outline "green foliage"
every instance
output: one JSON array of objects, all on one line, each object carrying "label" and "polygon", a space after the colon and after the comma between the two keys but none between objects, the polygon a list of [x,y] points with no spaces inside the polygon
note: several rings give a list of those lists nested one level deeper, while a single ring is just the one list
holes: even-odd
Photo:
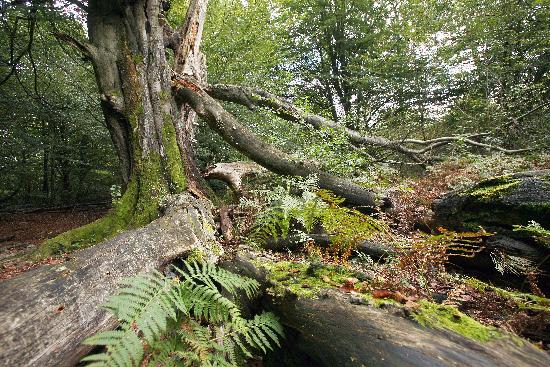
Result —
[{"label": "green foliage", "polygon": [[534,237],[538,243],[550,248],[550,230],[544,228],[538,223],[534,221],[530,221],[527,226],[519,225],[515,225],[513,231],[523,232],[530,235]]},{"label": "green foliage", "polygon": [[103,332],[89,338],[84,343],[90,345],[98,345],[107,347],[105,352],[84,357],[83,361],[90,362],[89,366],[141,366],[144,360],[148,366],[236,366],[240,355],[251,356],[251,348],[265,352],[279,344],[279,338],[283,336],[282,328],[275,317],[269,313],[263,313],[249,320],[242,318],[239,307],[221,293],[221,288],[235,298],[241,291],[251,298],[258,292],[259,286],[255,280],[243,277],[217,267],[212,263],[183,262],[184,269],[175,269],[182,278],[168,278],[157,272],[128,279],[123,282],[124,287],[103,306],[119,319],[121,325],[119,330]]},{"label": "green foliage", "polygon": [[[270,195],[270,205],[257,216],[248,237],[251,241],[261,245],[270,238],[287,238],[292,230],[306,239],[318,224],[329,234],[332,244],[332,251],[347,258],[355,245],[367,239],[376,237],[387,232],[387,226],[381,221],[377,220],[354,209],[340,206],[345,200],[336,196],[331,192],[326,190],[319,190],[316,186],[316,179],[311,177],[304,180],[287,180],[287,188],[277,187]],[[302,192],[301,196],[291,195],[291,190],[297,190]]]},{"label": "green foliage", "polygon": [[[16,206],[23,205],[45,206],[43,205],[108,200],[110,186],[117,183],[118,165],[108,130],[104,127],[101,109],[97,96],[97,89],[92,65],[84,62],[78,51],[54,38],[53,32],[63,32],[78,37],[85,37],[85,29],[70,14],[77,14],[69,10],[63,15],[53,9],[54,5],[43,8],[33,3],[37,9],[31,49],[28,53],[24,52],[30,39],[30,28],[26,19],[33,18],[29,2],[3,7],[0,16],[0,44],[5,45],[0,50],[0,134],[2,141],[0,145],[0,201],[14,193],[7,204]],[[23,55],[16,66],[16,72],[6,80],[12,66],[10,62],[11,52],[16,56]]]},{"label": "green foliage", "polygon": [[483,342],[499,337],[501,334],[494,328],[486,326],[473,319],[459,311],[455,308],[451,306],[437,304],[422,300],[420,303],[420,309],[413,313],[413,317],[417,322],[423,326],[432,328],[449,330],[457,333],[470,339]]}]

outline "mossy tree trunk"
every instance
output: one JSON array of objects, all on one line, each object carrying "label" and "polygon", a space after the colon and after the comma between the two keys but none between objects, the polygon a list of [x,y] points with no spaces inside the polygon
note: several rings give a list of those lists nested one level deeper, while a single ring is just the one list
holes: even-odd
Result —
[{"label": "mossy tree trunk", "polygon": [[[158,217],[159,201],[167,195],[181,192],[188,187],[187,174],[196,175],[193,159],[186,144],[190,139],[185,135],[193,133],[184,127],[191,126],[195,115],[177,105],[172,97],[170,84],[172,70],[166,56],[165,23],[162,13],[161,2],[157,0],[122,1],[118,0],[90,0],[88,6],[88,27],[89,41],[85,44],[66,35],[59,36],[77,47],[93,64],[105,120],[120,161],[124,193],[108,215],[96,222],[69,232],[48,241],[38,252],[41,257],[57,252],[67,251],[79,246],[93,244],[124,230],[146,224]],[[200,38],[201,22],[195,25],[194,35]],[[187,60],[182,60],[179,67],[183,68]],[[179,43],[196,40],[181,39]]]}]

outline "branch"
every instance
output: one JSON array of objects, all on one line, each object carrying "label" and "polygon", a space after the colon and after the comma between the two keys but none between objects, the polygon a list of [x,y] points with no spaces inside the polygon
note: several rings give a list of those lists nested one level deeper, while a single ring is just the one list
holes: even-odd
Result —
[{"label": "branch", "polygon": [[54,35],[58,40],[63,41],[67,43],[79,51],[83,55],[86,60],[93,61],[96,59],[97,52],[97,48],[93,45],[87,42],[81,41],[65,33],[55,32]]},{"label": "branch", "polygon": [[518,123],[523,119],[533,113],[545,107],[550,104],[550,100],[530,110],[515,118],[512,118],[509,122],[504,125],[505,128],[507,128]]},{"label": "branch", "polygon": [[[415,161],[421,163],[426,161],[425,153],[455,141],[461,141],[468,145],[475,146],[510,154],[524,152],[530,149],[509,150],[501,147],[475,141],[471,138],[489,135],[485,133],[468,135],[444,137],[428,140],[405,139],[400,141],[394,141],[378,136],[364,135],[357,131],[353,130],[320,116],[308,113],[272,94],[259,89],[229,85],[208,85],[204,89],[209,95],[216,99],[243,105],[252,110],[261,107],[266,108],[282,119],[304,125],[310,125],[317,129],[325,129],[343,132],[348,138],[351,143],[357,146],[372,145],[386,148],[406,155]],[[406,145],[415,145],[426,146],[421,149],[414,149]]]},{"label": "branch", "polygon": [[232,162],[230,163],[218,163],[212,166],[208,167],[204,175],[205,178],[210,179],[217,179],[226,182],[238,197],[242,196],[243,188],[242,181],[245,177],[259,174],[265,171],[263,167],[251,162]]},{"label": "branch", "polygon": [[101,94],[100,97],[101,101],[105,103],[110,106],[113,110],[115,112],[119,114],[124,115],[125,111],[124,103],[123,99],[115,95],[105,94]]},{"label": "branch", "polygon": [[7,82],[11,77],[17,71],[17,67],[22,58],[31,51],[33,45],[34,39],[34,35],[36,27],[36,8],[32,7],[30,11],[30,15],[27,19],[28,23],[29,39],[25,47],[18,56],[14,56],[15,48],[15,38],[17,34],[18,26],[18,20],[21,19],[25,19],[25,18],[18,17],[16,18],[13,30],[10,36],[9,48],[10,58],[9,63],[11,66],[10,70],[7,75],[3,77],[0,81],[0,86]]},{"label": "branch", "polygon": [[259,139],[256,135],[244,126],[232,115],[228,112],[190,77],[182,76],[173,78],[172,87],[178,103],[189,103],[201,118],[229,144],[258,164],[277,174],[303,177],[313,175],[318,177],[320,187],[333,191],[337,195],[345,198],[348,204],[373,208],[377,206],[377,199],[373,192],[350,181],[333,176],[319,169],[314,163],[296,159]]}]

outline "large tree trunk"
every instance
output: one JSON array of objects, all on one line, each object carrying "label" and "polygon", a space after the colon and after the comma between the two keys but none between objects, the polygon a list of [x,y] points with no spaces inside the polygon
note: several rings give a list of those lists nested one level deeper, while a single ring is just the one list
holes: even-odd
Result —
[{"label": "large tree trunk", "polygon": [[155,205],[160,197],[168,193],[179,192],[187,187],[181,158],[177,147],[174,122],[180,120],[180,111],[171,97],[169,80],[171,72],[166,59],[163,28],[159,21],[160,5],[159,0],[142,0],[123,2],[104,0],[94,0],[89,2],[88,22],[91,56],[102,101],[103,111],[118,155],[122,164],[123,177],[128,186],[125,196],[133,196],[134,209],[145,210],[149,216],[149,221],[156,217]]},{"label": "large tree trunk", "polygon": [[217,246],[212,229],[214,224],[211,214],[211,205],[208,201],[194,198],[187,194],[180,194],[170,200],[164,216],[142,228],[127,232],[107,242],[74,253],[69,260],[60,264],[40,267],[0,283],[0,366],[73,366],[90,350],[90,346],[81,345],[83,339],[100,331],[114,328],[117,323],[115,318],[100,307],[107,297],[113,294],[122,278],[162,267],[173,259],[195,249],[201,250],[207,259],[214,261],[221,250]]},{"label": "large tree trunk", "polygon": [[[113,1],[109,0],[90,0],[88,6],[88,24],[89,42],[80,42],[67,35],[57,35],[62,39],[74,45],[93,63],[104,116],[120,161],[125,189],[123,196],[107,216],[92,224],[64,234],[46,242],[38,251],[37,257],[43,257],[73,249],[75,243],[90,245],[128,229],[144,225],[159,217],[159,203],[166,195],[179,193],[188,188],[188,182],[192,182],[191,188],[194,193],[201,194],[195,179],[197,175],[191,149],[185,150],[187,144],[183,143],[181,152],[178,142],[190,142],[192,131],[183,127],[193,125],[194,117],[188,107],[177,105],[171,93],[171,68],[166,59],[165,31],[166,24],[161,12],[160,0]],[[204,15],[193,11],[194,7],[205,4],[205,0],[195,0],[190,7],[189,23],[201,28]],[[182,45],[193,44],[200,42],[200,32],[192,32],[175,44],[176,49]],[[195,53],[187,51],[188,56],[177,67],[185,70],[187,63],[195,63]]]}]

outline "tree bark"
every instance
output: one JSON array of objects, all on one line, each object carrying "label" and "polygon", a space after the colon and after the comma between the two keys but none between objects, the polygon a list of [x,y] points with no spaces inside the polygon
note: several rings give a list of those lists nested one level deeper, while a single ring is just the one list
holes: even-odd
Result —
[{"label": "tree bark", "polygon": [[213,251],[216,244],[212,229],[214,224],[211,214],[212,207],[208,201],[194,198],[187,194],[180,194],[170,200],[164,216],[142,228],[126,232],[111,240],[87,249],[72,254],[70,259],[60,264],[43,266],[0,283],[0,356],[1,364],[7,366],[73,366],[92,348],[81,344],[85,338],[98,332],[116,327],[116,319],[100,307],[107,297],[113,294],[122,278],[157,269],[194,249],[202,250],[207,259],[214,261],[217,257],[214,252],[219,254],[220,249]]},{"label": "tree bark", "polygon": [[[95,68],[99,91],[102,97],[104,115],[123,168],[123,177],[128,186],[135,185],[137,205],[141,201],[153,201],[162,194],[179,192],[186,188],[185,175],[181,158],[178,153],[174,126],[174,122],[180,120],[181,114],[170,94],[170,69],[166,59],[162,26],[159,20],[161,6],[158,0],[140,0],[122,3],[105,0],[93,0],[88,5],[88,23],[90,43],[85,46],[88,50]],[[152,200],[143,198],[151,195]]]},{"label": "tree bark", "polygon": [[[475,341],[450,331],[426,328],[409,319],[406,311],[396,306],[383,308],[378,308],[335,289],[329,289],[317,298],[300,297],[290,293],[265,292],[264,307],[276,313],[280,320],[287,328],[287,335],[294,335],[293,339],[285,346],[285,356],[288,360],[293,355],[303,360],[307,357],[308,365],[323,367],[341,366],[346,367],[364,366],[375,367],[400,367],[405,366],[432,367],[491,367],[495,366],[512,367],[545,367],[550,363],[549,355],[526,342],[520,344],[508,335],[485,342]],[[262,269],[257,267],[258,259],[253,263],[249,254],[241,253],[229,267],[235,271],[254,278],[267,287],[270,286]]]},{"label": "tree bark", "polygon": [[[180,74],[192,76],[202,83],[206,83],[207,73],[205,56],[200,51],[199,47],[202,39],[202,35],[208,1],[206,0],[195,0],[190,3],[185,21],[178,33],[178,41],[173,45],[175,56],[175,63],[173,72]],[[175,122],[177,141],[182,160],[186,168],[186,175],[188,183],[188,190],[199,196],[203,197],[207,196],[213,198],[214,194],[206,182],[197,166],[194,149],[196,117],[196,113],[187,103],[180,107],[180,120]],[[169,30],[168,33],[173,34],[174,30],[170,31],[168,24],[162,25]]]},{"label": "tree bark", "polygon": [[346,199],[346,203],[351,205],[368,207],[372,209],[380,204],[372,191],[344,179],[333,176],[321,170],[312,162],[297,160],[261,140],[221,106],[216,100],[209,96],[193,78],[181,76],[175,76],[173,82],[173,89],[180,103],[189,103],[201,118],[229,144],[251,159],[269,170],[278,174],[305,177],[311,175],[317,176],[319,181],[319,187],[330,190],[337,195]]},{"label": "tree bark", "polygon": [[[87,7],[88,14],[87,18],[89,41],[81,42],[68,35],[56,35],[61,39],[71,44],[83,53],[93,64],[104,116],[116,151],[120,159],[125,190],[122,197],[109,215],[93,224],[70,232],[48,241],[37,253],[37,257],[48,256],[55,252],[70,250],[74,243],[94,244],[126,229],[142,226],[158,218],[160,201],[167,195],[179,193],[188,188],[188,177],[186,173],[196,171],[191,151],[179,151],[177,129],[183,121],[192,122],[193,118],[177,105],[171,93],[170,77],[172,70],[167,61],[164,36],[165,30],[160,0],[138,0],[132,1],[90,0]],[[180,41],[189,43],[200,41],[194,33]],[[180,140],[189,140],[184,129],[179,135]],[[204,2],[200,0],[194,0],[192,4]]]}]

